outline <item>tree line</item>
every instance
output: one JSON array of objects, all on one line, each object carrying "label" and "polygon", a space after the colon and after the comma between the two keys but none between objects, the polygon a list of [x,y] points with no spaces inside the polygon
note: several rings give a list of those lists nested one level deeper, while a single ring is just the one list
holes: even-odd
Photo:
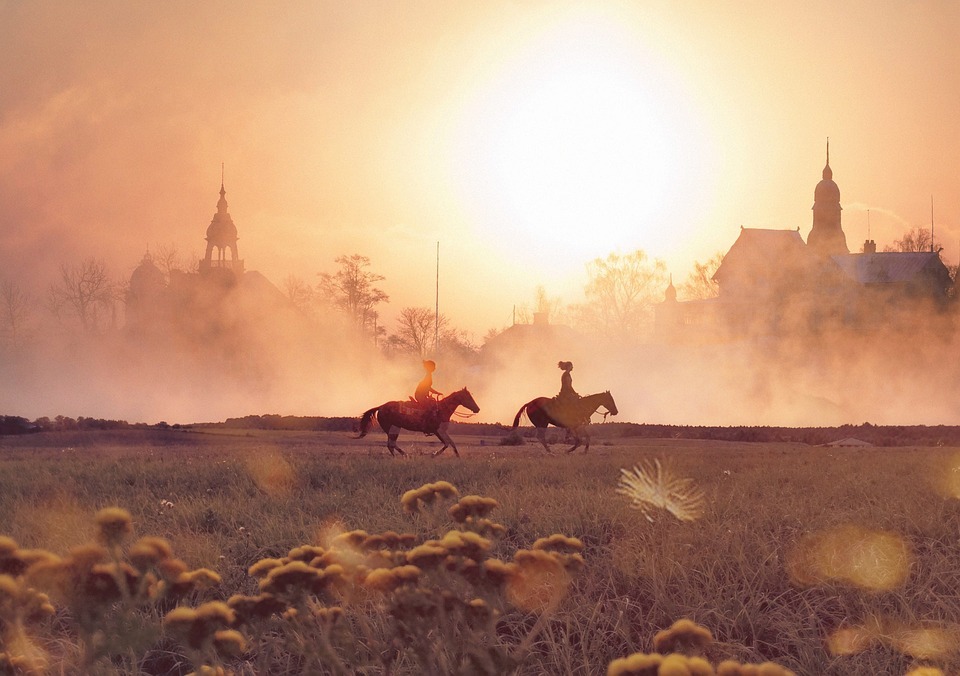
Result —
[{"label": "tree line", "polygon": [[[285,279],[283,289],[289,300],[304,314],[315,316],[332,309],[340,313],[360,332],[390,355],[411,354],[425,357],[436,352],[469,354],[478,348],[466,331],[455,328],[444,314],[427,307],[406,306],[397,313],[392,334],[381,320],[381,307],[389,301],[389,295],[379,286],[386,278],[374,270],[370,258],[360,254],[337,256],[335,271],[320,273],[320,280],[315,286],[292,274]],[[587,262],[583,303],[565,304],[559,298],[550,296],[542,285],[537,288],[532,303],[519,303],[513,321],[523,324],[532,322],[534,314],[545,313],[555,322],[568,324],[583,332],[601,338],[627,342],[645,339],[652,330],[654,306],[663,300],[666,288],[670,282],[664,261],[649,258],[642,249],[625,254],[615,253]],[[717,295],[718,289],[712,277],[723,258],[719,253],[704,263],[698,263],[678,291],[684,299],[702,299]],[[484,341],[494,338],[503,328],[493,327],[484,336]]]},{"label": "tree line", "polygon": [[[468,332],[453,326],[447,316],[424,306],[401,307],[391,328],[381,321],[381,309],[391,298],[381,286],[386,277],[376,272],[369,257],[356,253],[334,258],[335,270],[319,273],[315,285],[292,274],[283,281],[281,290],[293,306],[306,317],[319,321],[334,312],[388,355],[412,355],[426,357],[435,353],[472,355],[480,348]],[[531,302],[519,302],[515,307],[515,322],[530,323],[534,314],[545,313],[555,323],[565,323],[593,337],[624,342],[643,340],[652,331],[654,307],[664,299],[664,291],[672,281],[662,260],[649,258],[643,249],[624,254],[616,253],[587,262],[582,303],[567,303],[549,295],[543,286],[538,287]],[[40,292],[28,290],[15,280],[0,277],[0,347],[18,346],[29,343],[41,313],[90,335],[121,327],[124,304],[128,300],[129,281],[113,275],[101,258],[89,257],[79,261],[60,264],[56,279]],[[676,286],[679,300],[707,299],[718,295],[718,286],[712,278],[724,258],[719,251],[704,262],[695,262],[685,281]],[[196,273],[199,256],[183,256],[173,244],[159,246],[150,257],[168,282],[173,272]],[[936,251],[942,247],[929,229],[914,227],[884,251]],[[490,340],[506,327],[492,327],[482,339]],[[950,266],[951,274],[956,275],[956,266]]]}]

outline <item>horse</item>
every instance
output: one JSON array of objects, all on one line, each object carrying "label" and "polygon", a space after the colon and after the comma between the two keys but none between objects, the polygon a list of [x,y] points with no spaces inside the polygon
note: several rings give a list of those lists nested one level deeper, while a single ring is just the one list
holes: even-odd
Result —
[{"label": "horse", "polygon": [[567,452],[572,453],[585,441],[584,453],[589,452],[590,438],[587,428],[590,422],[590,416],[602,406],[612,415],[618,415],[618,410],[610,391],[605,392],[588,395],[576,400],[559,404],[553,398],[539,397],[524,404],[516,414],[513,424],[514,431],[518,427],[521,416],[525,411],[531,423],[536,427],[537,437],[548,453],[552,453],[545,437],[546,428],[551,424],[568,430],[573,434],[575,443]]},{"label": "horse", "polygon": [[451,416],[459,406],[464,406],[474,413],[479,413],[479,407],[468,390],[464,388],[438,400],[437,405],[437,415],[429,416],[423,406],[414,402],[390,401],[365,411],[360,419],[359,433],[355,438],[363,438],[369,430],[371,420],[376,415],[377,422],[387,435],[387,446],[392,456],[397,452],[405,456],[406,454],[396,443],[401,429],[418,431],[437,436],[444,444],[442,448],[432,454],[432,458],[440,455],[447,447],[451,447],[458,458],[459,454],[456,445],[446,432]]}]

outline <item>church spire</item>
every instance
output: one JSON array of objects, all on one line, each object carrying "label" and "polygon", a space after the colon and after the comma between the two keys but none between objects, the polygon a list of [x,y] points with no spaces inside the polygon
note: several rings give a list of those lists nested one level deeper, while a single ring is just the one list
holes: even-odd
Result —
[{"label": "church spire", "polygon": [[832,180],[833,177],[832,170],[829,165],[829,137],[827,137],[826,146],[826,163],[822,173],[822,178],[828,180]]},{"label": "church spire", "polygon": [[833,174],[829,164],[829,138],[827,138],[826,157],[826,164],[822,173],[822,179],[815,188],[813,211],[813,225],[807,240],[807,245],[818,254],[824,256],[830,256],[849,253],[845,237],[841,225],[841,217],[840,192],[838,186],[833,180]]}]

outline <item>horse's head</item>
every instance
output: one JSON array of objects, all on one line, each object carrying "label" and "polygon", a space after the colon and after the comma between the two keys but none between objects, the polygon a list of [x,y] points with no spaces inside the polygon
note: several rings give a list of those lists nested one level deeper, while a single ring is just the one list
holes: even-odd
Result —
[{"label": "horse's head", "polygon": [[609,391],[605,391],[601,401],[603,406],[608,410],[611,415],[618,415],[618,410],[614,399]]},{"label": "horse's head", "polygon": [[464,388],[450,396],[458,398],[456,400],[459,405],[467,408],[474,413],[478,413],[480,409],[479,406],[467,388]]}]

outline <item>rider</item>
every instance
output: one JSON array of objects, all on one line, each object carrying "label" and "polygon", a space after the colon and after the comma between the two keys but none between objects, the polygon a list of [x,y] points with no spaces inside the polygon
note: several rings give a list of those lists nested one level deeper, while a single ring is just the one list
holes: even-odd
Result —
[{"label": "rider", "polygon": [[433,425],[437,420],[439,416],[437,397],[443,394],[432,387],[432,374],[436,368],[436,363],[432,360],[423,360],[423,366],[425,373],[424,377],[417,386],[415,392],[414,399],[427,413],[428,418],[427,422]]},{"label": "rider", "polygon": [[568,417],[573,413],[573,405],[582,398],[573,388],[572,383],[572,376],[573,364],[569,361],[560,361],[557,366],[564,372],[561,376],[561,387],[559,392],[555,399],[562,414]]}]

